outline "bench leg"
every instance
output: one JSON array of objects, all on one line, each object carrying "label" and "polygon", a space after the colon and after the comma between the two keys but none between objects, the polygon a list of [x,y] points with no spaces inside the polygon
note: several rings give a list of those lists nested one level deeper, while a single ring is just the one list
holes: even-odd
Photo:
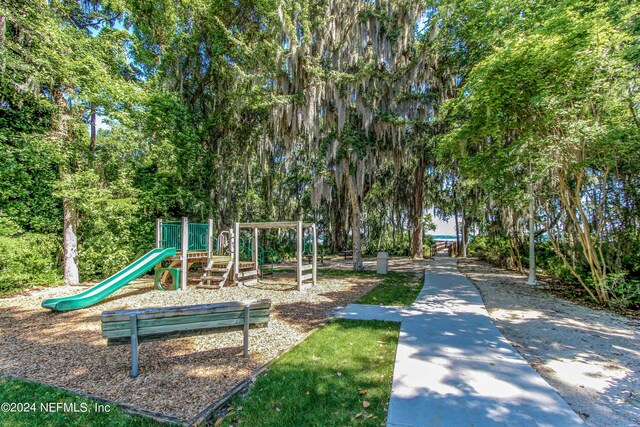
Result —
[{"label": "bench leg", "polygon": [[246,304],[244,307],[244,318],[243,341],[243,357],[248,359],[249,353],[248,355],[249,347],[249,311],[250,305]]},{"label": "bench leg", "polygon": [[132,365],[131,370],[131,376],[135,378],[138,376],[138,345],[137,322],[137,315],[130,315],[131,339],[131,361]]}]

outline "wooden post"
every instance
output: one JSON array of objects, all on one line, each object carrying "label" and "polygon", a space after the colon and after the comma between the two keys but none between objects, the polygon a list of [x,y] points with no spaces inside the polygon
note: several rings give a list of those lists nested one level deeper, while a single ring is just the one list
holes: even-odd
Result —
[{"label": "wooden post", "polygon": [[258,241],[259,233],[258,228],[254,228],[253,233],[253,251],[252,260],[254,264],[254,268],[257,272],[259,269],[259,254],[258,252],[259,248]]},{"label": "wooden post", "polygon": [[[156,248],[158,249],[162,248],[162,238],[163,240],[162,231],[162,219],[157,217],[156,222]],[[157,269],[161,267],[161,263],[157,263],[159,264],[156,264],[155,269]]]},{"label": "wooden post", "polygon": [[244,308],[244,318],[243,341],[243,357],[248,359],[249,353],[248,355],[249,347],[249,317],[250,303],[245,303]]},{"label": "wooden post", "polygon": [[210,260],[212,256],[213,252],[213,219],[210,218],[208,221],[208,260]]},{"label": "wooden post", "polygon": [[161,248],[162,246],[162,219],[158,218],[156,220],[156,248]]},{"label": "wooden post", "polygon": [[137,322],[137,315],[133,313],[130,317],[131,339],[131,361],[132,365],[131,372],[131,376],[135,378],[138,376],[138,345]]},{"label": "wooden post", "polygon": [[239,243],[239,238],[240,240],[239,231],[240,230],[238,221],[234,225],[234,232],[233,241],[234,249],[233,254],[234,266],[233,283],[237,283],[238,279],[239,271],[239,250],[240,252]]},{"label": "wooden post", "polygon": [[312,285],[315,287],[317,284],[317,228],[314,222],[311,227],[312,235]]},{"label": "wooden post", "polygon": [[298,291],[302,291],[302,256],[303,234],[302,221],[298,221],[297,226],[297,283]]},{"label": "wooden post", "polygon": [[183,217],[182,220],[181,245],[181,284],[180,289],[184,291],[187,289],[188,269],[188,246],[189,242],[188,221],[188,217]]}]

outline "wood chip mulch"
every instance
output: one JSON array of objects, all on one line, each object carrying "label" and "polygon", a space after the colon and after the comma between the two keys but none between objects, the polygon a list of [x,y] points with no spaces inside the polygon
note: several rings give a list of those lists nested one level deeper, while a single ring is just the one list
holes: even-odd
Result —
[{"label": "wood chip mulch", "polygon": [[[0,299],[0,373],[73,390],[146,410],[185,420],[190,419],[239,383],[253,376],[262,366],[302,340],[314,329],[326,321],[331,311],[356,300],[379,283],[377,278],[319,277],[317,286],[303,292],[296,292],[294,275],[280,274],[252,287],[231,287],[215,290],[189,288],[186,292],[156,291],[149,279],[140,280],[127,286],[99,304],[85,309],[57,314],[39,306],[44,299],[76,294],[88,287],[68,286],[34,289],[26,294]],[[130,346],[106,347],[106,340],[101,337],[100,313],[106,310],[186,305],[267,298],[273,302],[271,322],[267,328],[250,331],[250,359],[242,359],[242,331],[144,343],[140,347],[140,376],[130,379]]]}]

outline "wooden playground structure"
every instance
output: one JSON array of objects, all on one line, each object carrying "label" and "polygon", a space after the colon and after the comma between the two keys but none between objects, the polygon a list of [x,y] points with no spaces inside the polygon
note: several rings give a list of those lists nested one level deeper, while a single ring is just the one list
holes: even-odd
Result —
[{"label": "wooden playground structure", "polygon": [[[192,223],[186,217],[179,221],[166,221],[156,219],[156,248],[176,248],[176,256],[167,258],[168,266],[158,265],[156,269],[156,285],[161,289],[175,289],[186,290],[190,282],[199,288],[214,289],[232,285],[243,286],[252,285],[259,282],[264,262],[264,250],[259,244],[260,230],[277,229],[296,229],[296,289],[300,291],[317,284],[317,233],[316,224],[299,221],[277,222],[249,222],[245,223],[235,222],[231,229],[222,231],[215,238],[213,231],[213,220],[209,219],[207,223]],[[307,255],[308,263],[303,262],[305,255],[303,250],[305,232],[310,242]],[[250,230],[249,238],[245,239],[240,238],[242,230]],[[197,264],[203,267],[194,274],[192,267]]]}]

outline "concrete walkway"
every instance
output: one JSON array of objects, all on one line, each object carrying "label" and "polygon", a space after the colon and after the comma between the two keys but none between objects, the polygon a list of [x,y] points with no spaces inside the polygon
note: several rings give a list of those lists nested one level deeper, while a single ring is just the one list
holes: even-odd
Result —
[{"label": "concrete walkway", "polygon": [[436,257],[425,272],[424,287],[411,307],[387,307],[352,304],[336,312],[336,316],[349,319],[402,321],[394,369],[394,374],[387,426],[519,426],[584,426],[583,422],[561,398],[535,371],[504,338],[492,322],[476,289],[458,270],[454,258]]}]

